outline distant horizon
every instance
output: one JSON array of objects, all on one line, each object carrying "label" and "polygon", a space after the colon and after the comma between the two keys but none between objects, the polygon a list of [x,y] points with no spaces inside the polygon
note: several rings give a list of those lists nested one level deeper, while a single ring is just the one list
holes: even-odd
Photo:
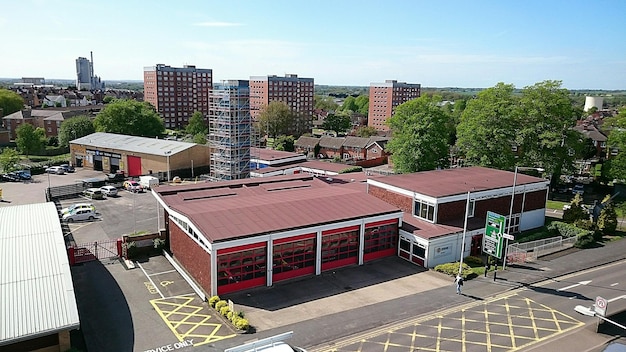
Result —
[{"label": "distant horizon", "polygon": [[[391,79],[431,87],[493,87],[500,81],[521,88],[548,80],[562,81],[562,87],[572,90],[626,90],[626,43],[623,39],[626,0],[597,0],[592,3],[580,0],[479,1],[451,0],[444,4],[422,0],[346,0],[340,1],[322,0],[312,3],[287,0],[262,0],[252,1],[180,0],[176,2],[151,2],[149,6],[142,2],[112,0],[105,2],[83,2],[76,0],[57,0],[53,6],[39,0],[6,1],[0,14],[0,29],[7,52],[0,67],[0,76],[49,77],[75,77],[77,57],[90,58],[93,51],[94,74],[106,82],[143,80],[143,67],[163,64],[175,67],[186,65],[212,69],[214,82],[230,79],[247,79],[252,76],[296,74],[300,77],[313,77],[318,85],[354,86],[361,87]],[[10,35],[17,27],[20,35]]]},{"label": "distant horizon", "polygon": [[[447,89],[445,88],[454,89],[486,89],[491,87],[448,86],[427,86],[421,85],[421,88],[432,89]],[[626,89],[600,89],[590,88],[570,89],[566,87],[562,87],[571,91],[594,91],[617,92],[626,92]],[[316,86],[346,87],[369,88],[369,85],[356,85],[334,84],[323,84],[315,83]],[[108,82],[139,83],[143,83],[143,80],[126,80],[121,79],[117,80],[102,80],[105,84]],[[38,78],[43,78],[47,81],[62,81],[75,82],[76,79],[60,78],[51,78],[49,79],[44,77],[38,76]],[[0,81],[20,80],[23,78],[0,77]],[[514,87],[517,89],[522,89],[525,87]],[[35,77],[28,77],[24,76],[24,78],[37,78]],[[508,82],[504,82],[505,84],[509,84]]]}]

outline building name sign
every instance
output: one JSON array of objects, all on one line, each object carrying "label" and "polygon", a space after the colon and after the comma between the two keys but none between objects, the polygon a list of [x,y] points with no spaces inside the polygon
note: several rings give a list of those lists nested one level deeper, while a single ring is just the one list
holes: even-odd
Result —
[{"label": "building name sign", "polygon": [[123,157],[120,154],[102,151],[96,150],[86,149],[86,154],[91,155],[98,156],[102,156],[120,159]]},{"label": "building name sign", "polygon": [[436,257],[440,257],[448,255],[452,252],[452,249],[450,245],[446,245],[444,246],[440,246],[435,248],[434,255]]}]

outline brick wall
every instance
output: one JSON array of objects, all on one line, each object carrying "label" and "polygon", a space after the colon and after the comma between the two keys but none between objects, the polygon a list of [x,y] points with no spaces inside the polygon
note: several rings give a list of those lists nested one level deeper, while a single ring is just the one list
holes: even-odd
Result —
[{"label": "brick wall", "polygon": [[170,248],[173,255],[178,261],[202,288],[209,297],[211,294],[211,278],[210,255],[194,241],[180,228],[176,222],[170,220],[169,224],[170,242]]},{"label": "brick wall", "polygon": [[410,213],[412,212],[412,201],[409,197],[396,193],[390,191],[376,186],[368,185],[368,193],[388,203],[398,207],[404,211]]}]

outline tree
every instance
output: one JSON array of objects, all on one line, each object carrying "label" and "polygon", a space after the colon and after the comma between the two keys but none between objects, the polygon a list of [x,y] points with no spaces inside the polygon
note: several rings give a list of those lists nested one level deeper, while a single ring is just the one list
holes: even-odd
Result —
[{"label": "tree", "polygon": [[445,168],[449,166],[448,157],[449,146],[446,141],[449,133],[447,127],[449,118],[437,104],[440,100],[439,97],[428,97],[424,96],[404,103],[397,107],[394,115],[387,120],[394,137],[387,145],[389,150],[393,153],[394,170],[404,173],[437,169],[439,167]]},{"label": "tree", "polygon": [[0,166],[5,173],[12,171],[14,165],[20,161],[20,157],[18,152],[12,148],[4,148],[0,156]]},{"label": "tree", "polygon": [[321,127],[325,130],[330,130],[336,132],[337,134],[341,133],[345,133],[351,126],[351,119],[346,116],[342,116],[331,114],[329,114],[325,119]]},{"label": "tree", "polygon": [[292,127],[295,117],[288,105],[286,103],[279,101],[273,101],[262,108],[258,120],[258,127],[261,133],[265,134],[274,139],[280,135],[286,135],[288,130]]},{"label": "tree", "polygon": [[163,134],[165,130],[163,121],[156,112],[153,106],[146,102],[141,102],[134,100],[124,99],[120,99],[112,102],[104,107],[93,122],[97,132],[104,132],[147,137],[155,137]]},{"label": "tree", "polygon": [[206,133],[198,133],[193,136],[193,143],[200,144],[205,145],[203,144],[207,144],[207,142]]},{"label": "tree", "polygon": [[626,180],[626,108],[622,108],[616,116],[606,119],[604,125],[609,131],[607,143],[607,149],[610,152],[617,149],[617,155],[611,156],[605,164],[607,169],[606,172],[611,179]]},{"label": "tree", "polygon": [[354,112],[358,111],[358,106],[356,103],[356,99],[352,96],[348,96],[343,102],[340,109],[343,111],[350,111]]},{"label": "tree", "polygon": [[577,193],[571,202],[569,208],[564,210],[562,218],[564,222],[570,223],[574,223],[581,220],[589,220],[589,214],[586,209],[583,208],[582,203],[583,199],[581,195]]},{"label": "tree", "polygon": [[369,104],[369,97],[366,95],[361,95],[356,98],[354,102],[357,108],[355,111],[364,116],[368,116]]},{"label": "tree", "polygon": [[333,111],[337,110],[338,106],[338,105],[334,100],[332,97],[328,96],[314,95],[315,107],[315,109],[320,109],[326,111]]},{"label": "tree", "polygon": [[602,208],[598,217],[597,224],[598,230],[605,234],[610,234],[614,233],[617,228],[618,223],[617,214],[616,210],[609,196],[605,196],[601,203]]},{"label": "tree", "polygon": [[207,125],[206,125],[204,117],[200,111],[195,111],[190,118],[186,127],[186,132],[194,136],[198,134],[202,134],[206,135],[208,131]]},{"label": "tree", "polygon": [[91,134],[95,132],[95,128],[93,122],[91,118],[87,116],[76,116],[65,120],[62,124],[58,134],[59,140],[59,145],[65,147],[69,146],[69,141]]},{"label": "tree", "polygon": [[111,96],[105,96],[103,99],[103,103],[106,104],[108,104],[115,100],[115,98]]},{"label": "tree", "polygon": [[17,134],[16,142],[17,146],[21,153],[25,154],[28,159],[29,154],[30,155],[41,150],[43,148],[45,139],[45,131],[41,128],[35,128],[32,124],[25,123],[16,128],[16,136]]},{"label": "tree", "polygon": [[372,136],[376,136],[378,134],[378,130],[372,126],[362,126],[357,129],[355,134],[359,137],[367,138]]},{"label": "tree", "polygon": [[13,113],[21,110],[24,106],[24,101],[22,97],[18,94],[12,91],[5,89],[0,89],[0,109],[2,112],[1,116],[6,116]]},{"label": "tree", "polygon": [[520,165],[540,166],[544,167],[554,181],[558,180],[563,170],[571,168],[576,158],[584,158],[584,137],[578,132],[572,129],[576,124],[577,115],[573,107],[569,91],[561,87],[561,81],[554,81],[548,80],[523,88],[520,103],[520,120],[518,124],[518,137],[517,141],[522,153],[519,160]]},{"label": "tree", "polygon": [[514,85],[499,83],[495,86],[479,92],[477,98],[468,102],[461,116],[456,135],[457,139],[456,145],[461,155],[465,157],[466,163],[500,169],[511,169],[515,164],[515,154],[511,148],[515,142],[517,123],[516,108],[518,100],[513,96]]},{"label": "tree", "polygon": [[274,143],[274,149],[283,151],[294,152],[295,150],[294,146],[295,142],[295,138],[292,136],[286,136],[284,135],[277,138]]}]

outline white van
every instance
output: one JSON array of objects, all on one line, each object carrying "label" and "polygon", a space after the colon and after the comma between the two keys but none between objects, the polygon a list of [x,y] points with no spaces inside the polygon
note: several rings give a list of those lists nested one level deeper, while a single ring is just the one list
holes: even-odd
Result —
[{"label": "white van", "polygon": [[139,179],[138,183],[145,189],[150,189],[159,185],[159,179],[153,176],[140,176]]}]

